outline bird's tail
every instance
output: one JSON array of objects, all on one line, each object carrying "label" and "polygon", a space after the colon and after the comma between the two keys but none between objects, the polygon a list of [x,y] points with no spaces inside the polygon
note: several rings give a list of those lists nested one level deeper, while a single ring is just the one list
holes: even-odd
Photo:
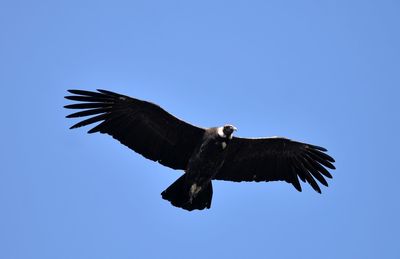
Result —
[{"label": "bird's tail", "polygon": [[212,189],[212,185],[211,181],[204,189],[200,190],[197,195],[191,197],[190,192],[190,187],[186,180],[186,175],[184,174],[171,185],[167,189],[161,193],[163,199],[170,201],[172,205],[182,208],[186,210],[191,211],[195,209],[201,210],[206,208],[210,208],[211,204],[213,190]]}]

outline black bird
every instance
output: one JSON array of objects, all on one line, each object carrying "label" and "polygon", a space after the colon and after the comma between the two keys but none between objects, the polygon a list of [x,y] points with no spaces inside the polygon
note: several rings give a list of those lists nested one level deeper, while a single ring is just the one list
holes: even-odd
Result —
[{"label": "black bird", "polygon": [[212,180],[223,180],[239,182],[244,181],[285,181],[292,184],[298,191],[302,191],[299,178],[304,182],[308,182],[315,191],[322,193],[316,181],[317,179],[322,185],[329,186],[324,177],[333,178],[326,168],[334,169],[334,159],[325,153],[325,148],[280,137],[264,138],[243,138],[233,137],[233,132],[237,130],[232,124],[219,127],[205,128],[196,127],[173,116],[156,104],[104,90],[96,92],[80,90],[68,90],[72,95],[64,98],[79,102],[64,107],[70,109],[84,109],[66,117],[70,118],[92,116],[72,126],[71,129],[99,122],[97,126],[89,130],[88,133],[100,132],[108,134],[133,150],[147,158],[174,169],[184,170],[184,174],[164,191],[160,195],[175,206],[188,210],[210,208],[213,193]]}]

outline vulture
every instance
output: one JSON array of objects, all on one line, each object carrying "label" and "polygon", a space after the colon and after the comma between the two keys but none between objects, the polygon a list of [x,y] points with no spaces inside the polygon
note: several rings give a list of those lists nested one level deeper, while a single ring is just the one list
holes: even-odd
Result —
[{"label": "vulture", "polygon": [[308,182],[316,192],[322,193],[318,183],[329,186],[325,178],[333,178],[327,168],[335,170],[334,160],[323,147],[300,142],[281,137],[253,138],[234,137],[233,133],[237,130],[233,125],[227,124],[223,126],[207,128],[198,127],[190,124],[172,115],[154,103],[99,89],[97,92],[82,90],[67,90],[71,95],[65,97],[66,99],[79,102],[63,106],[68,109],[79,110],[65,117],[72,118],[88,117],[72,126],[70,130],[98,122],[88,133],[100,132],[111,136],[134,151],[149,159],[176,170],[183,170],[184,174],[161,193],[163,199],[167,200],[173,205],[189,211],[210,208],[213,194],[212,180],[221,180],[239,182],[245,181],[254,182],[284,181],[293,185],[298,191],[302,191],[299,179],[304,182]]}]

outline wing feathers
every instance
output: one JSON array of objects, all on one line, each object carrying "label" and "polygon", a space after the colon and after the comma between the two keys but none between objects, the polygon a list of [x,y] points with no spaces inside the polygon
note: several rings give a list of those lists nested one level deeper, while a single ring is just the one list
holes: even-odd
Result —
[{"label": "wing feathers", "polygon": [[118,94],[110,91],[99,89],[96,90],[106,95],[117,97],[118,97],[122,96]]},{"label": "wing feathers", "polygon": [[73,125],[73,126],[69,128],[72,129],[88,125],[105,119],[107,118],[107,114],[102,114],[98,115],[82,121]]},{"label": "wing feathers", "polygon": [[97,109],[92,109],[79,112],[74,113],[67,116],[65,117],[68,118],[72,118],[88,116],[97,114],[101,113],[105,113],[111,111],[111,108],[95,108]]},{"label": "wing feathers", "polygon": [[307,152],[308,155],[313,159],[317,161],[321,164],[331,169],[335,169],[335,166],[328,161],[312,152]]},{"label": "wing feathers", "polygon": [[104,98],[107,96],[103,94],[90,91],[80,90],[69,90],[67,91],[73,94],[85,96],[96,97]]},{"label": "wing feathers", "polygon": [[301,157],[301,160],[303,164],[312,175],[315,178],[322,184],[326,186],[328,186],[328,184],[327,182],[318,170],[317,170],[303,157]]},{"label": "wing feathers", "polygon": [[326,169],[316,161],[306,154],[304,154],[304,156],[310,164],[314,166],[316,169],[317,170],[326,177],[331,178],[332,178],[332,176],[327,169]]},{"label": "wing feathers", "polygon": [[321,193],[321,191],[317,183],[312,176],[308,170],[304,165],[300,159],[296,157],[295,159],[297,163],[296,162],[296,166],[305,176],[306,181],[311,185],[313,189],[319,193]]},{"label": "wing feathers", "polygon": [[311,147],[311,148],[325,152],[329,151],[325,148],[319,146],[308,144],[306,145]]},{"label": "wing feathers", "polygon": [[301,185],[299,181],[298,176],[296,172],[295,167],[291,166],[290,169],[291,174],[289,175],[291,176],[290,179],[292,179],[288,182],[291,182],[294,187],[300,192],[302,191]]},{"label": "wing feathers", "polygon": [[92,102],[94,103],[83,103],[68,105],[64,106],[64,108],[71,109],[87,109],[100,108],[111,107],[111,104],[107,103],[98,103]]},{"label": "wing feathers", "polygon": [[336,161],[330,156],[328,155],[327,154],[317,150],[316,149],[306,148],[308,152],[310,152],[314,154],[324,160],[326,160],[333,163]]},{"label": "wing feathers", "polygon": [[186,169],[187,162],[193,151],[203,136],[204,130],[178,119],[155,104],[104,90],[99,89],[98,92],[94,92],[82,90],[67,90],[73,95],[64,97],[67,99],[80,102],[63,106],[68,109],[84,109],[69,115],[66,118],[75,118],[89,116],[93,116],[73,125],[71,129],[88,125],[93,123],[100,122],[99,124],[88,131],[88,133],[93,133],[98,132],[108,134],[133,150],[154,161],[158,161],[162,164],[170,167],[174,169]]},{"label": "wing feathers", "polygon": [[292,165],[293,168],[295,168],[295,173],[297,174],[301,181],[305,183],[306,182],[306,178],[304,177],[306,177],[304,173],[296,168],[295,165],[297,162],[295,158],[293,157],[294,158],[290,158],[289,161]]},{"label": "wing feathers", "polygon": [[91,102],[108,102],[112,103],[112,99],[110,98],[103,97],[99,97],[81,96],[65,96],[66,99],[74,101]]},{"label": "wing feathers", "polygon": [[332,178],[332,176],[325,167],[335,169],[333,164],[335,161],[332,157],[326,154],[326,149],[322,147],[294,141],[283,138],[263,138],[255,139],[233,138],[227,149],[228,154],[223,166],[220,171],[215,177],[215,179],[237,181],[274,181],[283,180],[293,185],[297,190],[301,191],[299,179],[304,182],[308,182],[315,191],[321,194],[321,190],[316,180],[323,185],[328,186],[327,180],[323,177]]}]

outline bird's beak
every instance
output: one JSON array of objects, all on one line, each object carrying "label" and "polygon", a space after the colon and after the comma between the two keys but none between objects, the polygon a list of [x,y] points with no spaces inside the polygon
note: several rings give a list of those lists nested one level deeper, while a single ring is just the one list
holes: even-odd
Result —
[{"label": "bird's beak", "polygon": [[233,130],[235,131],[239,130],[235,127],[233,127]]}]

